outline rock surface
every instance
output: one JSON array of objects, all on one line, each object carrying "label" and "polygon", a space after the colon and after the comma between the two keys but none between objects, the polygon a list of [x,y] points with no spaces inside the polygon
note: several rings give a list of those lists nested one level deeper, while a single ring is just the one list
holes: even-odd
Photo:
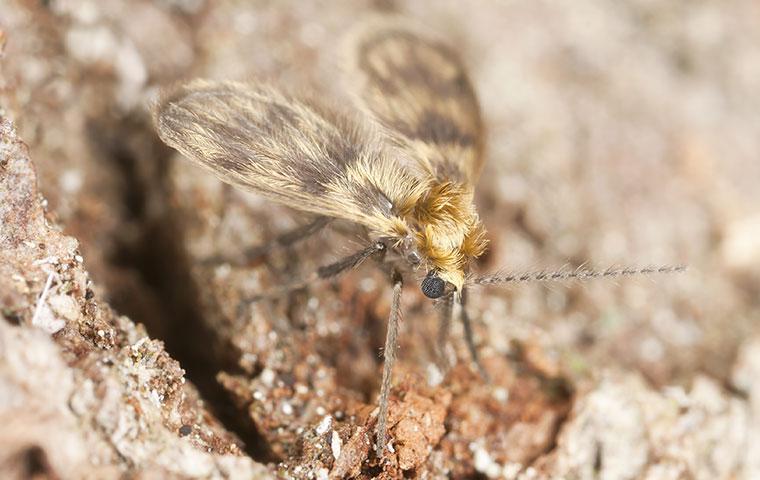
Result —
[{"label": "rock surface", "polygon": [[[306,2],[11,0],[0,3],[0,464],[1,478],[269,478],[278,475],[296,478],[760,478],[760,349],[760,278],[757,274],[760,155],[760,17],[752,0],[728,2],[476,2],[464,11],[460,1]],[[384,324],[390,305],[388,280],[369,264],[331,283],[316,284],[282,299],[248,304],[244,299],[305,274],[357,247],[336,225],[288,251],[276,250],[246,262],[243,253],[309,218],[226,186],[190,165],[157,140],[147,109],[159,88],[188,77],[267,78],[285,88],[310,91],[342,103],[346,95],[336,71],[341,34],[365,15],[400,13],[448,36],[470,66],[488,126],[488,160],[476,199],[492,240],[480,270],[518,270],[583,264],[688,263],[686,275],[552,286],[540,284],[475,292],[469,305],[490,383],[483,382],[469,363],[459,324],[454,326],[447,355],[453,368],[443,370],[430,339],[437,335],[436,312],[413,284],[406,287],[400,353],[391,401],[389,453],[381,464],[372,449]]]}]

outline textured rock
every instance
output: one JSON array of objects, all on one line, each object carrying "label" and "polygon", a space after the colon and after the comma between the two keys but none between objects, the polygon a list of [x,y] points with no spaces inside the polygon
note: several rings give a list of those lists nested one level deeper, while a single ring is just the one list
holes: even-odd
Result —
[{"label": "textured rock", "polygon": [[[756,271],[760,131],[759,19],[753,0],[729,2],[473,2],[436,1],[296,2],[57,0],[46,2],[0,1],[0,118],[0,314],[0,466],[3,477],[47,472],[63,477],[243,477],[281,473],[297,478],[383,477],[600,478],[754,478],[760,475],[760,400],[752,379],[760,373],[757,345],[760,279]],[[369,264],[331,284],[320,284],[276,301],[246,305],[245,298],[303,275],[353,249],[356,241],[338,225],[288,251],[275,251],[246,263],[243,252],[308,219],[285,208],[228,188],[163,146],[153,132],[147,106],[159,88],[186,77],[266,78],[280,86],[349,105],[337,65],[341,33],[368,14],[397,12],[442,33],[463,55],[475,81],[488,129],[488,157],[477,200],[492,243],[481,270],[617,264],[688,263],[689,273],[680,276],[473,292],[470,304],[482,357],[495,382],[486,385],[470,366],[458,324],[446,353],[454,368],[442,372],[432,342],[438,325],[433,309],[412,284],[405,291],[400,355],[392,399],[391,455],[380,465],[371,447],[384,325],[389,307],[387,279]]]},{"label": "textured rock", "polygon": [[[63,235],[47,222],[36,187],[36,176],[25,145],[18,139],[11,123],[6,118],[0,119],[0,187],[2,230],[0,234],[0,263],[3,297],[0,333],[0,440],[2,455],[0,462],[3,478],[26,478],[33,475],[67,478],[114,478],[125,473],[165,476],[267,478],[266,470],[243,455],[235,439],[223,429],[203,407],[196,391],[185,382],[183,369],[167,355],[161,342],[148,338],[142,328],[117,315],[94,294],[75,239]],[[192,435],[183,439],[178,432],[183,425],[191,425]]]},{"label": "textured rock", "polygon": [[692,478],[753,478],[757,468],[746,462],[746,453],[755,447],[756,439],[751,439],[752,411],[747,402],[724,392],[714,381],[701,376],[696,378],[690,390],[674,387],[658,393],[646,385],[639,376],[629,375],[607,378],[594,390],[579,401],[559,436],[552,473],[561,477],[594,478],[646,478],[669,479]]}]

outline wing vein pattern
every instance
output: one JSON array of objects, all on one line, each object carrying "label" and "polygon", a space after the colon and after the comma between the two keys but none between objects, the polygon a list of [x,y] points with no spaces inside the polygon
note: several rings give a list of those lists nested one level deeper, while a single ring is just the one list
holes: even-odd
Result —
[{"label": "wing vein pattern", "polygon": [[483,165],[484,135],[479,105],[474,89],[461,59],[446,43],[400,22],[379,21],[376,25],[365,26],[349,39],[347,57],[348,87],[354,91],[364,109],[382,125],[391,139],[414,158],[422,169],[439,181],[452,181],[472,187],[477,180]]},{"label": "wing vein pattern", "polygon": [[310,101],[288,96],[271,87],[257,84],[196,80],[165,95],[155,108],[155,119],[161,139],[224,181],[258,193],[298,210],[354,221],[381,235],[400,236],[407,233],[403,220],[424,190],[425,185],[370,140],[372,136],[359,122]]}]

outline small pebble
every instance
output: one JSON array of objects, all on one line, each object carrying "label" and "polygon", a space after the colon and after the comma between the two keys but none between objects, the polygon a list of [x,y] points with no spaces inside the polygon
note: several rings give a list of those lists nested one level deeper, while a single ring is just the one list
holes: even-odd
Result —
[{"label": "small pebble", "polygon": [[322,435],[326,433],[330,428],[332,423],[332,417],[328,415],[322,419],[322,420],[316,428],[315,430],[317,434]]}]

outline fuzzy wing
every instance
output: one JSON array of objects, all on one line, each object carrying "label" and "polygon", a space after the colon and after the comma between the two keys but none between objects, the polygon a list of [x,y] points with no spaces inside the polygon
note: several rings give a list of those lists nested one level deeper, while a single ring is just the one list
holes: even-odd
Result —
[{"label": "fuzzy wing", "polygon": [[423,168],[439,180],[453,180],[470,185],[476,182],[483,165],[483,127],[478,101],[463,64],[455,52],[445,43],[398,22],[392,24],[386,21],[372,24],[349,37],[347,53],[350,88],[355,89],[361,103],[419,163]]},{"label": "fuzzy wing", "polygon": [[391,235],[399,228],[398,213],[408,208],[420,187],[416,179],[367,143],[367,134],[359,129],[356,123],[310,102],[289,97],[270,87],[245,83],[196,80],[171,92],[159,101],[154,112],[157,129],[162,140],[224,181],[261,194],[295,209],[357,222],[380,234]]}]

